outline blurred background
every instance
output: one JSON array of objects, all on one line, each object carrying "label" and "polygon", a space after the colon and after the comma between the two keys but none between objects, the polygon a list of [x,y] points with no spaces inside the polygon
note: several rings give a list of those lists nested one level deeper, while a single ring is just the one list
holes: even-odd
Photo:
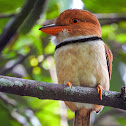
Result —
[{"label": "blurred background", "polygon": [[[99,20],[101,24],[102,28],[102,37],[103,39],[111,50],[114,56],[113,63],[113,67],[111,83],[110,90],[115,91],[120,91],[121,86],[126,85],[126,0],[61,0],[12,0],[14,1],[6,0],[0,0],[0,74],[3,75],[35,80],[40,81],[55,83],[57,82],[56,74],[55,70],[54,53],[54,46],[50,40],[50,36],[38,30],[43,25],[45,25],[53,23],[60,13],[67,9],[74,8],[81,9],[85,9],[95,14]],[[64,103],[60,101],[50,100],[40,100],[36,98],[28,97],[23,97],[2,93],[0,93],[0,126],[72,126],[72,122],[75,114],[65,107]],[[104,107],[103,111],[97,115],[94,113],[92,116],[92,124],[95,126],[126,126],[126,113],[125,111],[108,107]]]}]

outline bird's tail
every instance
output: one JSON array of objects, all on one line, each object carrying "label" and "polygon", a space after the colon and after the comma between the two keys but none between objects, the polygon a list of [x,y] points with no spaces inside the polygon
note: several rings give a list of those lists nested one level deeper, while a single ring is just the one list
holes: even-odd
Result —
[{"label": "bird's tail", "polygon": [[90,116],[92,112],[92,110],[82,109],[78,110],[76,110],[75,113],[74,125],[72,126],[90,126]]}]

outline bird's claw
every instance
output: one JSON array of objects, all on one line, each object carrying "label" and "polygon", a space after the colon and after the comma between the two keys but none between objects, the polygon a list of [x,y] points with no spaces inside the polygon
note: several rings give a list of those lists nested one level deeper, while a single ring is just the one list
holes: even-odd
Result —
[{"label": "bird's claw", "polygon": [[68,85],[71,90],[72,85],[73,84],[69,82],[68,81],[66,85]]},{"label": "bird's claw", "polygon": [[100,99],[102,100],[102,93],[103,87],[101,85],[97,85],[96,90],[97,88],[97,90],[100,95]]}]

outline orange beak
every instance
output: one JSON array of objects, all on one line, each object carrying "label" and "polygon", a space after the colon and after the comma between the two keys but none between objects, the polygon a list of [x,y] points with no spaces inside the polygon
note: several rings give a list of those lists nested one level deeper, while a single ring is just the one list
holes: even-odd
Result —
[{"label": "orange beak", "polygon": [[51,35],[56,36],[60,33],[59,32],[63,31],[63,30],[68,28],[68,26],[58,26],[54,24],[50,25],[47,25],[40,28],[39,30],[41,30],[41,31]]}]

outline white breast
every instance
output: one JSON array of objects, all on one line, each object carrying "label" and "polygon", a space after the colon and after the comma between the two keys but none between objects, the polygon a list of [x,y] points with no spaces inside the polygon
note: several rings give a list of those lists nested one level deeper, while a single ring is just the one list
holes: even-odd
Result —
[{"label": "white breast", "polygon": [[[56,50],[55,55],[56,68],[57,72],[58,82],[61,84],[66,84],[67,82],[71,82],[73,85],[78,86],[95,87],[98,85],[96,84],[101,84],[104,89],[109,90],[109,78],[105,53],[104,43],[102,41],[98,40],[99,41],[95,41],[87,42],[83,43],[71,44],[61,47],[60,48]],[[87,108],[92,108],[92,105],[87,104],[77,103],[77,107],[79,107],[79,108],[83,106]]]}]

